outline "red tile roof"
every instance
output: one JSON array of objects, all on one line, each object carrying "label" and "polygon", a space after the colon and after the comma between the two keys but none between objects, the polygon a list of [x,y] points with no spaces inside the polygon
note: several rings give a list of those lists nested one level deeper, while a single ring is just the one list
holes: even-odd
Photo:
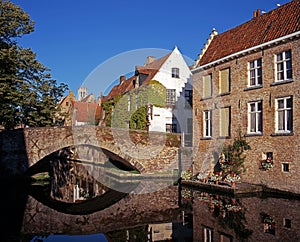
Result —
[{"label": "red tile roof", "polygon": [[154,77],[161,67],[169,57],[170,56],[172,52],[164,56],[159,59],[155,60],[152,62],[143,66],[136,66],[136,71],[143,74],[147,74],[148,76],[144,81],[142,84],[142,86],[148,85],[150,82]]},{"label": "red tile roof", "polygon": [[84,122],[93,121],[93,119],[99,119],[100,115],[100,107],[97,103],[79,102],[75,102],[74,105],[74,113],[76,109],[76,121],[79,122]]},{"label": "red tile roof", "polygon": [[[136,73],[148,75],[147,77],[142,84],[142,85],[146,85],[150,82],[161,67],[171,54],[171,53],[168,54],[159,59],[155,60],[152,62],[143,66],[136,66]],[[130,91],[134,88],[134,84],[137,78],[136,75],[135,75],[117,85],[114,86],[111,90],[107,96],[103,97],[102,102],[104,102],[114,98],[118,95],[123,94]]]},{"label": "red tile roof", "polygon": [[216,36],[214,38],[198,64],[198,66],[201,66],[238,52],[251,48],[284,36],[300,31],[300,1],[296,0],[288,3],[269,12],[256,17],[245,23]]},{"label": "red tile roof", "polygon": [[119,84],[114,86],[111,90],[107,96],[103,97],[102,101],[106,101],[114,98],[118,95],[123,94],[127,92],[132,90],[134,87],[134,82],[136,78],[137,77],[133,76],[126,80],[125,80]]}]

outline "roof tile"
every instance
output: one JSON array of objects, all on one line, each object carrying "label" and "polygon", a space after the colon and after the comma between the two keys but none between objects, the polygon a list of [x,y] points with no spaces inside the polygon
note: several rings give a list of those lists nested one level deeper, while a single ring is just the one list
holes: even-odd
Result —
[{"label": "roof tile", "polygon": [[259,45],[296,32],[300,30],[300,1],[292,1],[267,13],[261,15],[252,19],[245,23],[216,36],[214,38],[207,50],[199,62],[198,66],[204,65],[230,55]]}]

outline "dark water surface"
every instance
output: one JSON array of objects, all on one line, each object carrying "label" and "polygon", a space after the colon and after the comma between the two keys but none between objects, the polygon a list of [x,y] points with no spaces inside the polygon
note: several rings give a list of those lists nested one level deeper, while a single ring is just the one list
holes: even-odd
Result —
[{"label": "dark water surface", "polygon": [[[63,195],[68,194],[67,198],[61,196],[55,197],[51,191],[51,186],[34,185],[24,182],[1,181],[1,208],[0,215],[1,241],[225,241],[300,241],[300,200],[282,198],[269,195],[259,195],[243,197],[232,197],[216,194],[210,194],[206,192],[185,187],[171,186],[155,192],[142,194],[124,194],[112,191],[105,191],[102,195],[95,191],[88,197],[82,188],[78,197],[74,201],[74,194],[70,195],[68,189],[61,189]],[[84,184],[91,190],[91,186]]]}]

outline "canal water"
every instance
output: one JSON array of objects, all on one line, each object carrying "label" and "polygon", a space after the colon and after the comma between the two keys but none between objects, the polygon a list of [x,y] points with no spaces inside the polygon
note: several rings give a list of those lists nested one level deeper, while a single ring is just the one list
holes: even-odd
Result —
[{"label": "canal water", "polygon": [[[0,241],[116,241],[120,242],[131,241],[224,241],[300,241],[300,200],[284,197],[279,197],[273,194],[263,194],[241,195],[235,197],[178,185],[178,184],[163,186],[155,191],[140,193],[134,192],[139,182],[132,182],[131,191],[125,192],[113,190],[89,176],[88,172],[84,172],[77,167],[77,176],[71,175],[60,177],[53,177],[49,180],[30,182],[1,181]],[[159,182],[154,180],[154,184]]]}]

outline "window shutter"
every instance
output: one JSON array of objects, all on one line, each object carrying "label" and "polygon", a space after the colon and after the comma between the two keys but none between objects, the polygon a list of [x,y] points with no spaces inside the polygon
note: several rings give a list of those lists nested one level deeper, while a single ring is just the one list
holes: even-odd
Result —
[{"label": "window shutter", "polygon": [[229,76],[229,69],[225,69],[225,70],[220,71],[220,75],[219,88],[219,92],[220,94],[229,92],[230,91]]},{"label": "window shutter", "polygon": [[223,108],[221,109],[220,110],[220,135],[221,137],[228,136],[230,135],[229,130],[230,132],[230,108]]},{"label": "window shutter", "polygon": [[211,76],[212,75],[207,75],[203,77],[203,97],[210,97],[212,94]]}]

